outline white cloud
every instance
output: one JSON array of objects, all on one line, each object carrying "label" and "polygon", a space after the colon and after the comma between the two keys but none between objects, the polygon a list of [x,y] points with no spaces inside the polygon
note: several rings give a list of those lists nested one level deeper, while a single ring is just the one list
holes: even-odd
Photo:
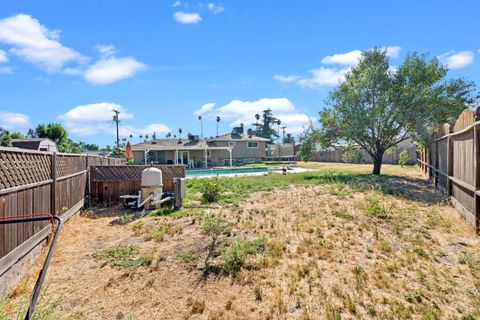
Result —
[{"label": "white cloud", "polygon": [[63,45],[59,41],[59,30],[49,30],[36,19],[29,15],[23,14],[19,14],[0,20],[0,42],[6,44],[11,45],[10,52],[43,69],[49,72],[59,72],[67,63],[84,63],[87,59],[76,51]]},{"label": "white cloud", "polygon": [[173,19],[178,22],[184,24],[195,24],[201,21],[202,21],[202,19],[199,13],[187,13],[182,11],[178,11],[173,14]]},{"label": "white cloud", "polygon": [[8,62],[8,59],[7,54],[4,50],[0,50],[0,63],[4,63]]},{"label": "white cloud", "polygon": [[172,7],[178,7],[183,5],[184,4],[180,1],[175,1],[172,5]]},{"label": "white cloud", "polygon": [[287,76],[283,75],[275,75],[273,78],[278,81],[282,82],[283,83],[290,83],[295,82],[301,78],[300,76],[292,75]]},{"label": "white cloud", "polygon": [[102,57],[105,58],[113,56],[116,52],[116,49],[114,45],[109,45],[99,44],[101,45],[97,45],[96,48]]},{"label": "white cloud", "polygon": [[[9,52],[14,55],[18,56],[48,72],[61,72],[67,75],[83,75],[88,82],[95,84],[106,84],[121,80],[126,78],[131,77],[139,71],[145,68],[145,65],[131,57],[115,57],[116,48],[112,45],[99,45],[96,47],[100,54],[100,59],[93,64],[89,65],[90,58],[84,56],[74,50],[63,45],[59,42],[60,30],[49,30],[36,19],[29,15],[23,14],[20,14],[6,18],[0,20],[0,42],[11,46]],[[0,50],[0,63],[9,61],[4,50]],[[8,67],[0,67],[0,73],[12,73],[12,69]]]},{"label": "white cloud", "polygon": [[287,76],[283,75],[275,75],[274,78],[276,80],[285,83],[294,83],[302,87],[307,88],[318,88],[322,87],[335,86],[344,80],[345,75],[350,69],[350,67],[339,69],[322,67],[310,70],[309,72],[311,75],[306,77],[302,77],[294,75]]},{"label": "white cloud", "polygon": [[335,64],[351,66],[357,64],[361,56],[362,51],[358,50],[354,50],[349,52],[336,54],[329,56],[324,57],[321,61],[324,64]]},{"label": "white cloud", "polygon": [[8,130],[25,128],[29,126],[29,118],[28,116],[24,114],[5,111],[0,111],[0,128],[2,128]]},{"label": "white cloud", "polygon": [[64,123],[68,131],[79,136],[90,136],[98,134],[115,134],[116,130],[115,126],[112,120],[114,114],[112,110],[120,111],[119,117],[121,124],[119,129],[120,135],[126,137],[133,133],[142,134],[164,133],[171,131],[166,125],[157,123],[149,124],[143,127],[139,127],[132,125],[123,124],[125,120],[131,119],[135,116],[130,113],[122,106],[118,104],[109,102],[96,103],[78,106],[71,109],[64,114],[58,116]]},{"label": "white cloud", "polygon": [[[256,121],[254,117],[255,114],[261,114],[263,110],[270,108],[272,111],[274,116],[280,119],[283,125],[287,126],[286,131],[294,134],[301,133],[303,129],[303,126],[309,125],[309,117],[305,114],[299,112],[292,102],[286,98],[264,98],[254,101],[250,101],[234,100],[223,106],[215,106],[211,108],[208,103],[210,111],[204,113],[205,117],[213,120],[217,115],[220,116],[221,120],[227,122],[232,127],[244,123],[247,128]],[[196,111],[202,110],[202,107]]]},{"label": "white cloud", "polygon": [[[340,53],[324,57],[321,61],[324,64],[328,65],[333,64],[344,67],[326,67],[322,66],[309,71],[310,76],[286,75],[277,74],[272,78],[283,83],[294,83],[305,88],[317,88],[335,86],[343,81],[346,73],[350,71],[353,66],[357,65],[361,57],[362,52],[359,50],[354,50],[344,53]],[[388,46],[381,48],[386,51],[386,56],[393,58],[397,58],[401,50],[401,46]],[[396,69],[391,68],[392,72]]]},{"label": "white cloud", "polygon": [[298,85],[308,88],[317,88],[327,86],[335,86],[344,80],[345,74],[351,69],[349,68],[338,69],[340,70],[329,68],[322,67],[310,70],[311,77],[306,77],[302,78],[297,81]]},{"label": "white cloud", "polygon": [[214,3],[208,3],[207,8],[214,14],[218,14],[224,11],[224,7],[218,5]]},{"label": "white cloud", "polygon": [[207,103],[203,105],[198,109],[194,111],[194,115],[198,116],[203,115],[209,112],[215,108],[216,103]]},{"label": "white cloud", "polygon": [[84,76],[87,81],[93,84],[109,84],[133,76],[140,71],[146,68],[144,64],[131,57],[120,58],[112,57],[102,58],[94,64],[88,67],[88,68],[85,72]]},{"label": "white cloud", "polygon": [[448,66],[449,69],[460,69],[465,67],[473,63],[474,57],[474,56],[473,52],[469,51],[463,51],[457,52],[453,51],[449,51],[449,52],[443,54],[439,56],[438,57],[441,62],[442,63]]},{"label": "white cloud", "polygon": [[401,47],[399,46],[388,46],[383,48],[386,52],[387,56],[392,58],[396,58],[398,57],[401,50]]}]

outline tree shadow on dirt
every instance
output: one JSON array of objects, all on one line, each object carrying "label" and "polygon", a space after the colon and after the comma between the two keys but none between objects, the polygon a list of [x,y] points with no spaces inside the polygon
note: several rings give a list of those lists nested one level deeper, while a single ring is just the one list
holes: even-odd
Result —
[{"label": "tree shadow on dirt", "polygon": [[439,204],[446,201],[445,196],[441,193],[428,181],[423,179],[413,178],[395,175],[384,175],[376,176],[371,174],[357,173],[341,174],[333,173],[322,175],[305,175],[304,179],[306,183],[317,184],[345,184],[360,192],[368,190],[374,190],[383,194],[397,196],[408,200],[427,203],[428,204]]}]

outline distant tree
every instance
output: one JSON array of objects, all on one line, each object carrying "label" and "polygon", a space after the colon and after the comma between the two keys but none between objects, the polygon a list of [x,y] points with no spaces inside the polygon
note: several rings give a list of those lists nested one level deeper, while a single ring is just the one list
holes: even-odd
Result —
[{"label": "distant tree", "polygon": [[383,155],[387,149],[410,137],[423,144],[428,143],[434,131],[441,124],[455,118],[474,101],[473,92],[474,84],[460,79],[446,80],[447,69],[436,59],[430,59],[426,56],[415,53],[408,55],[402,65],[395,71],[390,64],[385,51],[377,48],[363,53],[357,66],[353,67],[345,76],[345,81],[332,91],[326,102],[327,106],[320,114],[321,126],[318,137],[320,144],[327,145],[339,141],[353,141],[366,150],[374,160],[373,174],[380,174]]},{"label": "distant tree", "polygon": [[21,139],[25,138],[23,134],[19,132],[9,132],[9,131],[2,128],[0,128],[0,145],[2,146],[6,146],[11,147],[12,145],[12,139]]},{"label": "distant tree", "polygon": [[283,140],[283,143],[286,143],[295,144],[295,139],[291,133],[287,133]]},{"label": "distant tree", "polygon": [[37,138],[37,136],[35,132],[35,130],[30,128],[29,130],[28,128],[27,134],[27,138]]},{"label": "distant tree", "polygon": [[62,125],[58,123],[50,123],[46,125],[40,124],[36,127],[35,132],[36,137],[41,138],[47,138],[52,140],[56,142],[58,151],[63,152],[71,152],[72,147],[68,137],[68,133]]},{"label": "distant tree", "polygon": [[317,139],[317,131],[311,122],[310,125],[304,129],[304,132],[300,135],[299,139],[300,143],[300,147],[297,156],[303,161],[310,161],[316,149]]},{"label": "distant tree", "polygon": [[256,123],[252,123],[255,128],[255,135],[265,138],[270,140],[270,143],[273,143],[274,139],[279,137],[277,130],[273,127],[278,124],[278,119],[273,116],[272,110],[268,108],[262,112],[261,121]]}]

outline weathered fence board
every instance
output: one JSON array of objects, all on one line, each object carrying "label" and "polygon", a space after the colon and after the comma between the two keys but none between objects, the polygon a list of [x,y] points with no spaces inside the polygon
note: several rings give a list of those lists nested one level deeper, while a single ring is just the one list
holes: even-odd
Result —
[{"label": "weathered fence board", "polygon": [[[343,150],[329,150],[327,151],[321,151],[315,152],[312,156],[311,161],[320,162],[344,162],[342,158]],[[396,148],[390,153],[385,153],[383,157],[383,164],[397,164],[400,158],[400,154],[403,149],[401,148]],[[417,156],[415,147],[409,147],[404,150],[407,150],[410,159],[406,164],[415,164]],[[364,150],[360,149],[360,153],[362,157],[361,163],[372,164],[373,160],[371,156]]]},{"label": "weathered fence board", "polygon": [[[130,165],[128,166],[91,166],[90,175],[90,198],[91,204],[109,204],[118,203],[120,195],[132,194],[136,194],[141,187],[141,171],[150,166]],[[160,165],[154,166],[162,171],[163,181],[163,189],[167,191],[174,191],[173,178],[185,178],[185,166],[181,165]]]},{"label": "weathered fence board", "polygon": [[448,196],[451,203],[468,222],[479,232],[480,198],[479,200],[480,186],[480,144],[480,125],[479,118],[480,110],[477,108],[464,110],[453,125],[446,124],[441,127],[438,133],[434,138],[434,142],[417,155],[417,160],[422,170],[441,192],[445,193]]}]

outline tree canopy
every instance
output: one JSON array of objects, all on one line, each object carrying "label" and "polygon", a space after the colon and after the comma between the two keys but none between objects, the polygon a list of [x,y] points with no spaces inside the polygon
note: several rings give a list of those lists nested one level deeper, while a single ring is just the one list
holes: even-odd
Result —
[{"label": "tree canopy", "polygon": [[275,127],[277,124],[278,119],[273,116],[272,110],[268,108],[262,112],[261,121],[253,124],[255,128],[255,135],[268,139],[273,143],[274,139],[280,137]]},{"label": "tree canopy", "polygon": [[345,75],[345,80],[332,91],[326,101],[326,107],[320,114],[321,129],[314,133],[318,142],[325,148],[335,142],[341,141],[349,143],[354,142],[366,150],[374,160],[373,174],[380,174],[383,155],[387,149],[410,137],[421,144],[429,143],[433,133],[440,125],[457,117],[463,110],[475,101],[473,94],[474,84],[461,79],[446,80],[447,68],[441,65],[437,59],[415,53],[409,54],[398,69],[390,65],[385,50],[376,48],[362,53],[359,63]]}]

